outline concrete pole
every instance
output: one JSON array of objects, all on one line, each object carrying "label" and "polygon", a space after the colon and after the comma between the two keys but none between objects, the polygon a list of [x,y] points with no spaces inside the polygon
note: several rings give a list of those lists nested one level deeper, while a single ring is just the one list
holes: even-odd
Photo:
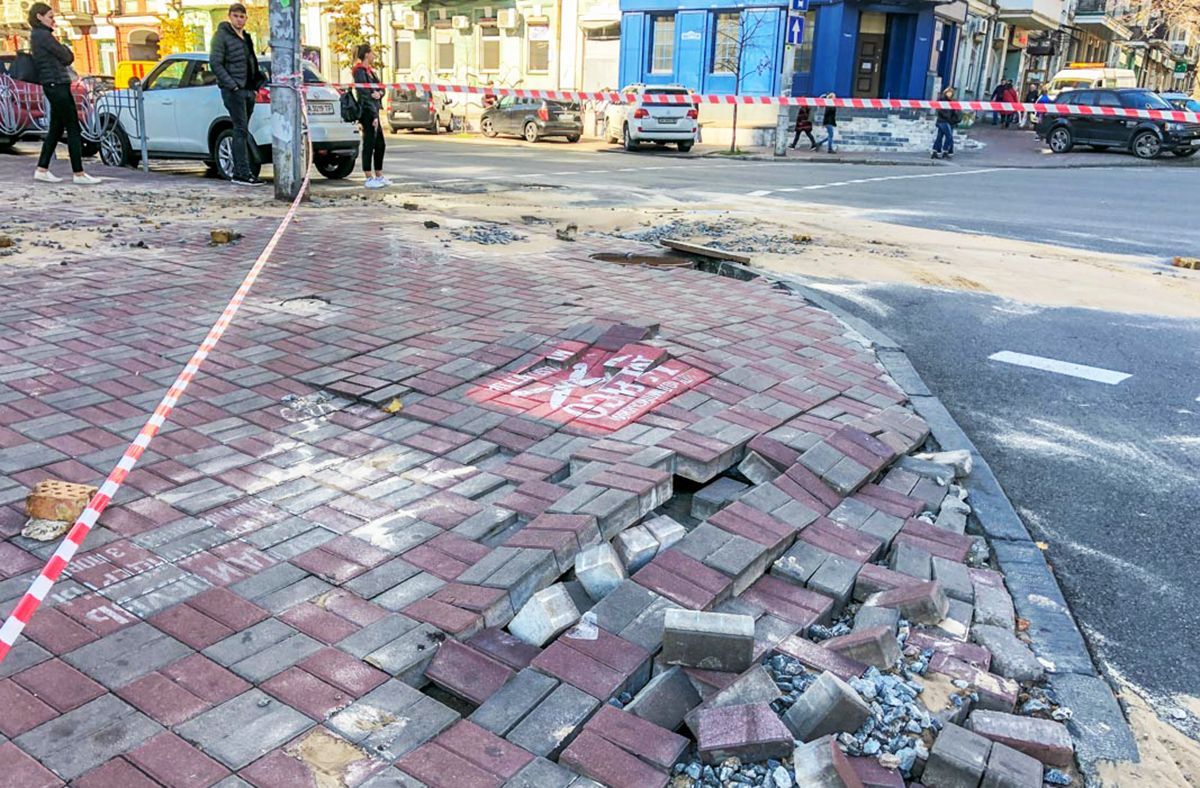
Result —
[{"label": "concrete pole", "polygon": [[[787,138],[790,122],[790,107],[786,105],[780,105],[777,117],[776,131],[774,149],[774,156],[781,157],[786,156]],[[782,74],[781,95],[786,96],[792,96],[792,86],[794,75],[794,66],[795,46],[791,44],[785,44],[783,70]],[[791,16],[785,17],[790,24]]]},{"label": "concrete pole", "polygon": [[[303,147],[302,132],[301,102],[297,89],[303,89],[299,42],[299,0],[269,0],[269,22],[273,81],[277,85],[271,91],[272,147],[275,199],[291,202],[299,194],[308,157]],[[279,86],[284,84],[293,85],[296,89]]]}]

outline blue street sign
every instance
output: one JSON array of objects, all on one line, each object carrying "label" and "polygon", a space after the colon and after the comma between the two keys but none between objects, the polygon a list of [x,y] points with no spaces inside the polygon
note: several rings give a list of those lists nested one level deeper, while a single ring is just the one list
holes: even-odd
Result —
[{"label": "blue street sign", "polygon": [[791,0],[791,11],[805,12],[808,10],[809,0]]},{"label": "blue street sign", "polygon": [[804,17],[788,17],[787,39],[786,44],[797,45],[802,44],[804,31]]}]

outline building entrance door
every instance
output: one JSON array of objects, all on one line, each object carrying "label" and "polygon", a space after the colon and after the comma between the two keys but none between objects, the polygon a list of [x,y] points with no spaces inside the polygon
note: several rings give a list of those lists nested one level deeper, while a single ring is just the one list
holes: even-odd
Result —
[{"label": "building entrance door", "polygon": [[871,98],[879,96],[886,44],[887,14],[877,12],[866,12],[861,14],[857,44],[853,88],[853,96]]}]

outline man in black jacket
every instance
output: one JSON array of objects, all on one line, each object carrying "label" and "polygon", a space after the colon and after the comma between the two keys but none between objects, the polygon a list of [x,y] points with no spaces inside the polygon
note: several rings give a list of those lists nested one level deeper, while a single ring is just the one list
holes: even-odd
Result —
[{"label": "man in black jacket", "polygon": [[241,2],[230,5],[227,21],[220,23],[212,40],[210,50],[210,66],[217,79],[223,102],[233,123],[233,156],[234,162],[233,183],[241,185],[258,185],[263,182],[251,174],[249,166],[249,146],[251,141],[248,126],[255,104],[255,92],[265,83],[250,34],[245,29],[248,17],[245,6]]}]

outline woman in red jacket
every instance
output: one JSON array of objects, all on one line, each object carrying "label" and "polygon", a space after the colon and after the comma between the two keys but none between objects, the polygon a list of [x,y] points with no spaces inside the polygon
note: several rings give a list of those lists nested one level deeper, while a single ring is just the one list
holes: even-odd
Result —
[{"label": "woman in red jacket", "polygon": [[[1001,102],[1007,102],[1016,103],[1020,101],[1018,94],[1011,82],[1007,82],[1001,96]],[[1003,117],[1003,127],[1008,128],[1011,124],[1016,122],[1019,114],[1006,112]]]}]

